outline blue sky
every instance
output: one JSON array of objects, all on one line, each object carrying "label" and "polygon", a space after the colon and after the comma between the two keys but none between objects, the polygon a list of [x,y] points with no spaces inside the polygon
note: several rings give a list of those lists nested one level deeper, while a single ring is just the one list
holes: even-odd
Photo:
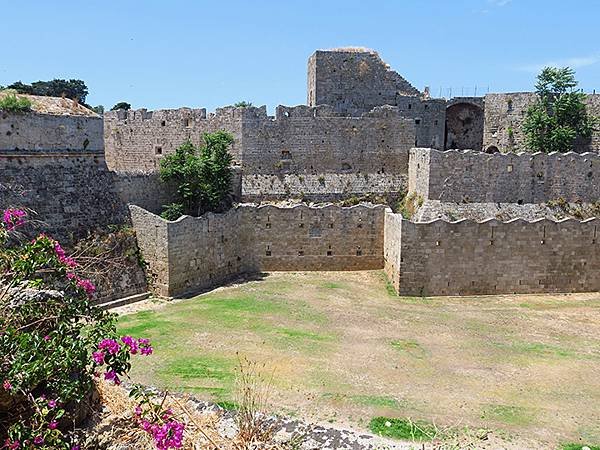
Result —
[{"label": "blue sky", "polygon": [[599,0],[405,0],[387,1],[363,0],[245,1],[139,0],[101,1],[50,0],[28,1],[0,0],[3,19],[0,29],[3,43],[0,61],[0,85],[19,80],[25,82],[55,78],[80,78],[87,82],[90,92],[87,103],[109,107],[119,101],[128,101],[135,107],[153,109],[185,106],[213,108],[246,99],[257,105],[268,104],[270,112],[277,104],[296,105],[306,102],[306,60],[314,50],[344,46],[362,46],[376,49],[384,60],[419,89],[429,84],[433,96],[448,96],[450,87],[453,95],[472,94],[477,84],[479,93],[511,91],[532,90],[536,71],[545,64],[569,65],[575,68],[582,89],[600,92],[600,38],[597,31],[600,6]]}]

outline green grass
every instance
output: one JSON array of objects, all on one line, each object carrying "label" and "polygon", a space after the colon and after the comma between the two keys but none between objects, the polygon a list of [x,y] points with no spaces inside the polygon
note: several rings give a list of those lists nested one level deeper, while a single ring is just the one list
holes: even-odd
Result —
[{"label": "green grass", "polygon": [[590,450],[600,450],[600,446],[589,445],[583,444],[566,443],[561,445],[561,450],[581,450],[586,447]]},{"label": "green grass", "polygon": [[406,340],[395,340],[391,342],[391,346],[395,349],[403,353],[405,353],[415,358],[419,359],[423,359],[427,354],[426,350],[418,343],[416,341]]},{"label": "green grass", "polygon": [[322,284],[322,287],[328,289],[341,289],[346,287],[343,284],[334,282],[327,282]]},{"label": "green grass", "polygon": [[529,409],[512,405],[506,405],[493,404],[485,406],[483,413],[482,418],[496,420],[511,425],[527,425],[533,422],[534,418],[533,414]]},{"label": "green grass", "polygon": [[334,401],[348,402],[364,406],[367,406],[376,408],[399,409],[402,407],[401,403],[393,397],[373,395],[358,395],[338,393],[324,393],[321,397]]},{"label": "green grass", "polygon": [[408,419],[391,418],[383,417],[376,417],[371,420],[369,424],[370,431],[380,436],[403,440],[424,441],[428,441],[432,439],[436,436],[436,430],[432,425],[426,422],[414,422]]},{"label": "green grass", "polygon": [[32,106],[32,102],[27,98],[18,96],[13,93],[10,93],[0,98],[0,111],[15,112],[22,112],[29,111]]}]

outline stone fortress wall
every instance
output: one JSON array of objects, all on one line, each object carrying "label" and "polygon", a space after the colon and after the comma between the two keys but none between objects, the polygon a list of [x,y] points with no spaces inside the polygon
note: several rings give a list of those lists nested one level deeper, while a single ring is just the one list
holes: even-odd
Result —
[{"label": "stone fortress wall", "polygon": [[383,267],[383,238],[384,206],[359,206],[344,208],[338,206],[312,207],[301,205],[292,207],[256,206],[242,205],[223,214],[209,213],[197,218],[185,216],[173,222],[167,221],[133,204],[130,209],[139,244],[159,294],[167,296],[179,295],[213,287],[243,274],[254,274],[262,271],[285,270],[353,270],[376,269]]},{"label": "stone fortress wall", "polygon": [[425,200],[439,200],[444,202],[497,203],[545,203],[549,201],[561,199],[570,202],[594,203],[600,200],[600,155],[596,153],[505,153],[488,154],[479,152],[454,150],[442,152],[430,149],[415,148],[411,150],[409,166],[409,191],[418,194]]},{"label": "stone fortress wall", "polygon": [[69,115],[54,115],[32,112],[25,114],[18,114],[0,111],[0,151],[6,152],[11,151],[17,152],[36,151],[67,151],[74,150],[82,152],[104,152],[103,131],[103,121],[99,116]]},{"label": "stone fortress wall", "polygon": [[598,242],[599,220],[593,219],[581,222],[572,219],[556,222],[543,219],[529,223],[519,219],[503,223],[492,219],[480,223],[468,220],[449,222],[438,220],[426,223],[417,223],[400,219],[398,215],[387,213],[386,218],[385,251],[385,270],[399,295],[466,295],[558,292],[584,292],[600,290],[599,272],[600,268],[600,251]]},{"label": "stone fortress wall", "polygon": [[[235,136],[232,151],[237,167],[234,183],[238,198],[255,201],[296,197],[317,200],[332,200],[368,194],[398,194],[407,188],[425,199],[446,202],[496,202],[537,203],[555,200],[597,202],[598,156],[591,153],[551,155],[488,154],[471,151],[437,151],[452,146],[478,149],[497,146],[508,149],[503,132],[520,143],[518,134],[506,131],[521,119],[532,94],[430,100],[385,65],[374,51],[337,50],[315,53],[309,61],[308,106],[278,107],[274,117],[267,115],[266,108],[221,108],[208,115],[204,109],[148,110],[107,112],[103,123],[99,117],[33,113],[0,115],[0,204],[29,207],[37,211],[47,230],[57,238],[72,240],[97,227],[132,221],[159,294],[172,295],[219,285],[231,277],[263,270],[351,270],[384,268],[396,289],[405,295],[429,295],[596,290],[596,221],[508,221],[410,222],[380,206],[343,208],[336,206],[287,208],[242,206],[220,215],[214,214],[168,222],[153,214],[170,200],[170,191],[157,180],[158,161],[188,139],[199,146],[203,133],[224,129]],[[600,96],[588,96],[590,112],[600,111]],[[596,134],[591,148],[600,149]]]}]

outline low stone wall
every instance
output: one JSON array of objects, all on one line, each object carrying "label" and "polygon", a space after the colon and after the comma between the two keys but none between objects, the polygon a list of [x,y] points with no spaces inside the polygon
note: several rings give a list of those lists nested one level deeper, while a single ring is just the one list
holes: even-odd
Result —
[{"label": "low stone wall", "polygon": [[139,207],[130,205],[131,217],[143,256],[148,265],[149,274],[154,281],[154,291],[161,295],[172,296],[217,286],[227,280],[240,275],[256,273],[262,270],[344,270],[377,269],[383,267],[383,240],[384,206],[371,207],[362,205],[346,208],[330,205],[322,207],[311,207],[300,205],[288,208],[243,205],[224,214],[209,214],[196,218],[185,216],[171,223]]},{"label": "low stone wall", "polygon": [[376,206],[372,207],[359,205],[346,208],[337,206],[309,207],[301,204],[290,208],[281,208],[269,205],[245,208],[245,220],[252,234],[253,254],[257,256],[260,269],[270,271],[287,270],[361,270],[380,269],[383,265],[383,242],[384,206]]},{"label": "low stone wall", "polygon": [[410,151],[409,166],[409,192],[415,192],[427,200],[439,200],[445,202],[461,202],[482,203],[486,202],[507,203],[543,203],[561,198],[568,202],[594,203],[600,199],[600,155],[593,153],[551,153],[489,154],[467,150],[463,151],[454,150],[443,152],[431,149],[415,148]]},{"label": "low stone wall", "polygon": [[600,290],[600,249],[597,235],[600,222],[597,218],[580,222],[572,219],[556,222],[544,219],[533,222],[527,222],[519,219],[507,222],[500,222],[494,219],[482,222],[464,220],[456,222],[435,221],[427,223],[417,223],[403,220],[393,214],[388,214],[386,218],[385,265],[387,273],[400,295],[461,295],[558,292],[583,292]]}]

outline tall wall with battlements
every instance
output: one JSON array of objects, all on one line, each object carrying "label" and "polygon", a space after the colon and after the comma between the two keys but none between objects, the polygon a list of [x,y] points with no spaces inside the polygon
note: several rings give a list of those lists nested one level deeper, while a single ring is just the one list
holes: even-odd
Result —
[{"label": "tall wall with battlements", "polygon": [[[483,134],[483,149],[518,152],[526,150],[525,137],[521,127],[528,108],[536,101],[536,94],[532,92],[518,92],[514,93],[486,94],[485,99],[485,124]],[[600,129],[594,133],[591,142],[581,142],[577,144],[575,150],[579,152],[591,151],[600,152]],[[600,94],[586,95],[587,113],[600,118]]]},{"label": "tall wall with battlements", "polygon": [[414,145],[415,127],[413,121],[401,117],[396,108],[378,108],[361,117],[341,117],[333,112],[330,107],[289,107],[279,106],[274,119],[250,121],[244,123],[243,136],[242,165],[245,174],[272,174],[287,173],[304,174],[337,173],[406,173],[408,150]]},{"label": "tall wall with battlements", "polygon": [[[108,113],[105,119],[106,158],[110,169],[128,173],[157,173],[159,159],[172,152],[187,139],[199,145],[202,133],[222,129],[234,134],[233,154],[239,166],[240,198],[245,201],[275,199],[287,196],[312,198],[316,200],[332,200],[355,195],[397,193],[405,191],[409,149],[421,138],[428,143],[439,144],[443,130],[443,121],[405,119],[399,107],[378,107],[359,117],[348,117],[336,112],[329,106],[308,107],[304,106],[288,107],[278,106],[275,117],[267,116],[264,108],[225,108],[207,116],[204,110],[136,111],[119,111]],[[431,106],[431,115],[444,106],[433,102]]]},{"label": "tall wall with battlements", "polygon": [[600,155],[593,153],[537,153],[533,154],[527,153],[488,154],[480,152],[466,151],[451,151],[441,152],[436,150],[416,148],[411,150],[409,166],[409,192],[414,192],[427,200],[439,200],[444,202],[499,203],[544,203],[551,200],[561,199],[572,202],[594,203],[600,198]]},{"label": "tall wall with battlements", "polygon": [[519,219],[503,223],[493,219],[481,223],[465,220],[454,222],[436,221],[425,223],[414,223],[390,214],[386,216],[385,268],[399,295],[465,295],[554,292],[578,292],[599,291],[600,281],[597,275],[600,268],[600,246],[598,235],[600,221],[596,219],[580,222],[572,219],[556,222],[544,219],[532,223]]},{"label": "tall wall with battlements", "polygon": [[217,109],[214,113],[207,114],[206,109],[194,109],[186,108],[167,110],[148,111],[144,109],[127,111],[123,110],[106,112],[104,116],[104,138],[107,163],[110,169],[122,171],[137,171],[152,172],[158,170],[158,161],[167,154],[174,153],[175,149],[189,139],[196,146],[203,144],[202,134],[222,130],[231,133],[234,137],[234,142],[230,150],[236,163],[240,161],[242,148],[242,125],[245,120],[266,119],[266,108],[247,108],[225,107]]},{"label": "tall wall with battlements", "polygon": [[347,208],[335,206],[316,207],[300,206],[285,208],[270,206],[241,206],[222,214],[209,214],[196,218],[185,216],[173,222],[167,221],[141,208],[131,205],[131,215],[142,254],[149,265],[149,271],[154,280],[155,289],[159,294],[170,296],[217,286],[227,280],[242,274],[252,274],[264,270],[344,270],[377,269],[383,267],[383,228],[385,207],[358,206]]}]

